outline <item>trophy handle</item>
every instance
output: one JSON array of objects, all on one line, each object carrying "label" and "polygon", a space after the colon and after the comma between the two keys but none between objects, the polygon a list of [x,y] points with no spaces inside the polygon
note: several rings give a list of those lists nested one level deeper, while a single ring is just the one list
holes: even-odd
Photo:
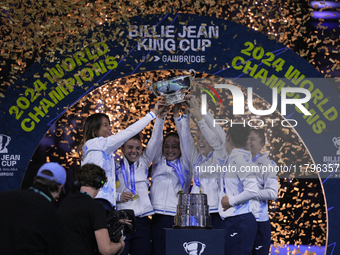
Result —
[{"label": "trophy handle", "polygon": [[190,76],[193,72],[193,79],[196,75],[196,71],[193,69],[191,69],[189,70]]},{"label": "trophy handle", "polygon": [[150,80],[146,80],[145,82],[145,86],[149,88],[150,87],[152,87],[147,84],[150,83],[151,85],[151,81]]},{"label": "trophy handle", "polygon": [[155,94],[156,94],[152,86],[147,84],[151,84],[151,81],[150,80],[146,80],[145,82],[145,86],[152,92]]},{"label": "trophy handle", "polygon": [[183,243],[183,248],[184,248],[186,252],[188,252],[187,249],[188,243],[186,242]]}]

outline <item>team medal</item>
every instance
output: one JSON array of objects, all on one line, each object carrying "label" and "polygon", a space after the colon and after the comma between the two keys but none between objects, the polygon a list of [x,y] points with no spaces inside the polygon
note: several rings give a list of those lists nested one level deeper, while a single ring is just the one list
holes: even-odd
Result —
[{"label": "team medal", "polygon": [[140,195],[134,193],[136,193],[135,180],[135,176],[134,167],[133,163],[130,167],[130,176],[131,188],[129,188],[129,183],[128,179],[127,174],[123,160],[122,160],[120,164],[121,166],[122,173],[124,181],[124,183],[126,187],[130,192],[134,194],[131,199],[132,200],[136,200],[139,196]]},{"label": "team medal", "polygon": [[120,186],[120,181],[118,179],[116,182],[116,188],[119,188]]},{"label": "team medal", "polygon": [[184,194],[184,191],[182,190],[185,184],[185,180],[182,169],[181,164],[179,159],[177,159],[176,164],[175,164],[168,160],[166,160],[166,164],[171,167],[175,170],[179,180],[182,188],[181,190],[177,192],[177,195],[182,194]]},{"label": "team medal", "polygon": [[201,188],[199,192],[201,195],[203,193]]}]

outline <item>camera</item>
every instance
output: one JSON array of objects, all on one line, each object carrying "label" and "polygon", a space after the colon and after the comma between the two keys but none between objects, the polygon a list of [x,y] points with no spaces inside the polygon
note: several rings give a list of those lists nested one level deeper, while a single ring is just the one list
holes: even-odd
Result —
[{"label": "camera", "polygon": [[[107,218],[107,226],[109,233],[109,234],[111,241],[116,243],[120,240],[122,236],[126,236],[128,234],[133,234],[135,231],[135,226],[136,220],[135,215],[133,210],[126,209],[124,210],[117,210],[113,209],[108,213]],[[125,225],[124,220],[131,220],[131,224],[126,224]]]}]

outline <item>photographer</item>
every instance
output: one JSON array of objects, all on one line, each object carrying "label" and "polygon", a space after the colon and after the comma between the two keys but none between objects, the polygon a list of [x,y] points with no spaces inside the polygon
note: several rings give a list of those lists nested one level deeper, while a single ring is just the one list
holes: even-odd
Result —
[{"label": "photographer", "polygon": [[99,253],[103,255],[120,254],[125,245],[123,238],[123,236],[118,243],[111,242],[107,228],[106,213],[103,205],[93,199],[106,182],[107,180],[104,169],[94,164],[85,164],[76,171],[76,178],[79,182],[80,192],[70,194],[66,197],[58,208],[58,212],[64,224],[66,241],[65,239],[65,250],[64,254],[94,255]]},{"label": "photographer", "polygon": [[60,223],[55,206],[52,203],[59,195],[66,181],[66,171],[62,166],[54,162],[49,162],[42,165],[38,171],[34,181],[33,186],[26,190],[13,190],[0,192],[0,253],[8,255],[24,254],[47,255],[58,255],[63,254],[63,230]]}]

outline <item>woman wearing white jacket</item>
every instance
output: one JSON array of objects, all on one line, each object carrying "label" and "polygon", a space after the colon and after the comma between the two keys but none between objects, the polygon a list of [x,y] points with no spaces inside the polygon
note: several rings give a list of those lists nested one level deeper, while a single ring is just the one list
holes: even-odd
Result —
[{"label": "woman wearing white jacket", "polygon": [[[249,128],[238,125],[229,127],[227,135],[224,143],[214,134],[205,122],[200,113],[200,108],[196,98],[192,97],[189,104],[193,107],[192,113],[197,119],[202,133],[209,142],[214,145],[216,154],[220,151],[219,159],[217,162],[221,168],[222,174],[219,183],[219,201],[218,208],[219,214],[222,219],[221,228],[225,230],[225,255],[251,255],[256,233],[256,220],[250,209],[249,201],[257,196],[258,190],[255,174],[244,171],[242,169],[256,167],[251,161],[251,153],[243,150],[248,138]],[[224,145],[228,156],[226,159],[222,157]]]},{"label": "woman wearing white jacket", "polygon": [[[190,133],[189,118],[184,114],[181,118],[178,112],[181,105],[174,105],[174,118],[177,130],[178,133],[169,133],[165,136],[163,146],[161,142],[157,149],[157,153],[152,165],[152,171],[151,200],[155,213],[152,218],[152,237],[153,255],[161,255],[165,253],[165,235],[164,228],[171,228],[174,224],[174,216],[176,215],[178,200],[178,194],[181,192],[188,193],[190,185],[190,164],[189,160],[190,150],[190,146],[189,142],[185,142],[189,137]],[[163,135],[157,139],[163,140]]]},{"label": "woman wearing white jacket", "polygon": [[219,183],[221,176],[221,168],[227,156],[224,142],[227,137],[221,127],[218,125],[214,127],[213,124],[214,119],[211,113],[202,116],[200,112],[200,108],[196,99],[192,99],[191,105],[193,106],[192,115],[196,118],[199,129],[196,134],[197,148],[192,137],[190,136],[191,159],[193,183],[191,193],[203,193],[207,195],[207,199],[211,220],[212,229],[220,229],[222,220],[218,212],[218,206],[220,202],[219,193]]},{"label": "woman wearing white jacket", "polygon": [[100,190],[95,199],[100,199],[107,211],[116,205],[115,169],[115,165],[113,155],[114,152],[125,143],[128,139],[137,134],[164,109],[164,103],[160,101],[155,106],[155,108],[144,117],[128,127],[126,129],[119,132],[115,135],[111,135],[111,129],[109,117],[103,113],[96,113],[89,116],[85,121],[83,133],[83,143],[81,165],[88,163],[93,163],[103,168],[105,171],[108,181]]},{"label": "woman wearing white jacket", "polygon": [[259,191],[257,197],[250,202],[251,208],[257,222],[257,231],[252,254],[255,255],[268,255],[271,243],[271,228],[268,211],[268,205],[267,200],[276,200],[277,198],[279,186],[276,172],[268,169],[275,169],[276,163],[268,158],[268,153],[260,153],[265,143],[265,135],[263,129],[251,129],[250,131],[245,149],[250,151],[252,155],[252,162],[258,166],[260,171],[256,175]]},{"label": "woman wearing white jacket", "polygon": [[121,254],[124,255],[151,255],[152,250],[151,241],[151,221],[148,216],[153,215],[154,211],[149,196],[148,191],[149,187],[148,172],[149,167],[156,153],[156,150],[161,142],[158,138],[162,136],[163,118],[168,112],[164,110],[159,119],[157,116],[154,126],[152,134],[145,150],[142,153],[142,146],[141,139],[139,134],[129,139],[121,148],[124,156],[122,160],[116,162],[116,180],[117,202],[117,209],[131,209],[135,212],[136,220],[135,233],[126,235],[125,244],[125,248]]}]

